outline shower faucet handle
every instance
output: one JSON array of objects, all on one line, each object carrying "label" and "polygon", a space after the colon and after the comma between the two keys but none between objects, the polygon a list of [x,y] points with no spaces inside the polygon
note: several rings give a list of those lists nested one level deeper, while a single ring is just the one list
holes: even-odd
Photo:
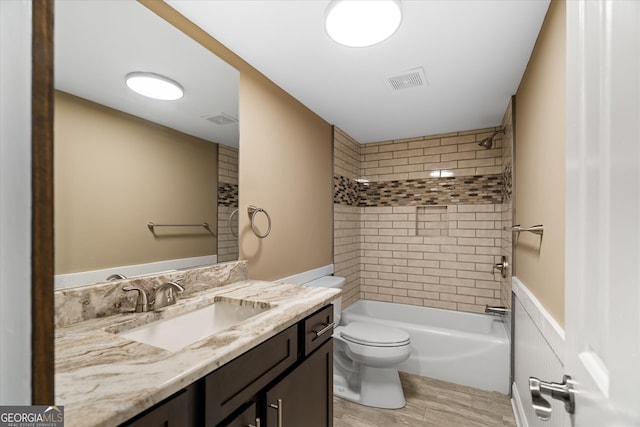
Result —
[{"label": "shower faucet handle", "polygon": [[496,263],[493,267],[493,271],[494,271],[498,270],[501,274],[502,277],[505,278],[507,277],[509,264],[507,261],[506,255],[505,257],[504,254],[501,258],[501,262],[500,263]]}]

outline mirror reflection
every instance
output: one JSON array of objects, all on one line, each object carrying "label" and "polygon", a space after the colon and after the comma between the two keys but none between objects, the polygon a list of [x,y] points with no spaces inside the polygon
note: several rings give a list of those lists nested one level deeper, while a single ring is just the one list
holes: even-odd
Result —
[{"label": "mirror reflection", "polygon": [[[55,284],[57,288],[106,280],[113,272],[130,276],[237,259],[237,216],[229,222],[230,214],[237,208],[238,110],[239,72],[136,1],[69,2],[58,0],[55,4],[55,99],[54,110]],[[124,81],[128,73],[155,73],[178,84],[185,92],[177,100],[158,100],[133,92]],[[167,226],[149,228],[148,222]]]}]

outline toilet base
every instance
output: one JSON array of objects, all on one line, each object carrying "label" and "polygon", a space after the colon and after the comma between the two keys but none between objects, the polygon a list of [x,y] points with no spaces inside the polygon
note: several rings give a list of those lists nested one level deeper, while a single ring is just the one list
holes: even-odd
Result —
[{"label": "toilet base", "polygon": [[378,368],[366,366],[361,366],[361,374],[356,378],[352,377],[347,379],[343,373],[334,371],[334,395],[343,399],[367,406],[388,409],[398,409],[403,408],[406,404],[402,387],[399,377],[397,369],[393,368]]}]

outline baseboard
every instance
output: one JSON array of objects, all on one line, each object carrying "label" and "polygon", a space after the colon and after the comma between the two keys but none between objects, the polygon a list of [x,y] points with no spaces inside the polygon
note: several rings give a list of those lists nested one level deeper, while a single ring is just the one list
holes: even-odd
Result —
[{"label": "baseboard", "polygon": [[525,415],[524,410],[517,387],[515,381],[512,386],[512,395],[511,402],[515,420],[517,427],[529,427],[528,424],[527,419]]}]

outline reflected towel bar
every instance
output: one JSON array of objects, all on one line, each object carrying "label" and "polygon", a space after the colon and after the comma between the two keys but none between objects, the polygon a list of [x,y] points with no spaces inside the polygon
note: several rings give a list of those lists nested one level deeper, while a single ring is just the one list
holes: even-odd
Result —
[{"label": "reflected towel bar", "polygon": [[215,235],[215,233],[210,229],[210,225],[206,222],[198,224],[158,224],[151,222],[147,222],[147,226],[152,233],[156,232],[154,231],[155,227],[202,227],[212,234]]},{"label": "reflected towel bar", "polygon": [[519,225],[514,225],[511,227],[503,227],[503,230],[507,231],[518,232],[518,233],[523,232],[530,232],[539,235],[543,235],[544,228],[542,224],[535,225],[528,227],[523,227],[518,224]]}]

